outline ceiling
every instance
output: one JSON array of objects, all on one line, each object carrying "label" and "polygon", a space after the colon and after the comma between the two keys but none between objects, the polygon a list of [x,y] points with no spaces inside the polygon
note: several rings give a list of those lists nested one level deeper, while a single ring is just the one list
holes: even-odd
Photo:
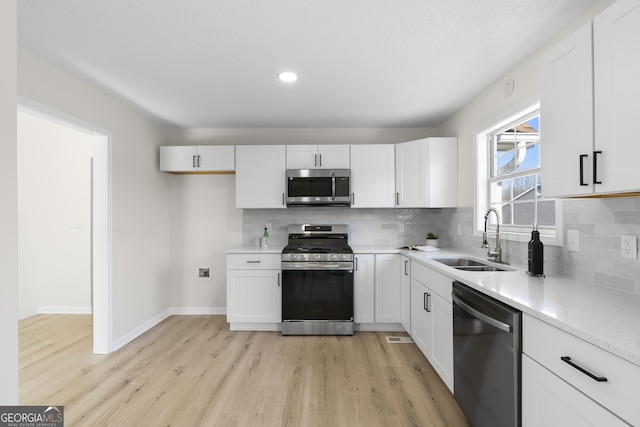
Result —
[{"label": "ceiling", "polygon": [[[156,118],[180,127],[195,128],[372,127],[434,127],[446,119],[597,1],[591,0],[186,0],[22,0],[18,2],[18,46],[79,77],[106,90]],[[299,75],[297,82],[286,84],[276,78],[281,71],[294,71]]]}]

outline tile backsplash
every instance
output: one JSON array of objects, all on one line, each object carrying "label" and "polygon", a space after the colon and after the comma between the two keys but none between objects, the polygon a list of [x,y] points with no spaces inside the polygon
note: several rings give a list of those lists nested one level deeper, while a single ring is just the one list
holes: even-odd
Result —
[{"label": "tile backsplash", "polygon": [[[371,245],[395,247],[411,243],[423,243],[426,232],[432,231],[438,234],[440,246],[446,248],[458,248],[485,258],[486,249],[481,249],[481,236],[474,234],[473,207],[439,209],[346,209],[326,208],[273,210],[269,209],[245,210],[243,216],[243,245],[255,245],[267,222],[272,224],[271,241],[275,244],[285,244],[287,239],[287,225],[302,223],[345,223],[350,225],[350,245]],[[640,236],[640,196],[628,198],[580,199],[561,200],[562,233],[566,242],[566,230],[577,230],[579,234],[579,252],[571,252],[565,247],[545,245],[545,274],[570,277],[588,284],[594,284],[640,295],[640,260],[621,258],[621,234]],[[513,265],[527,266],[527,243],[503,240],[504,258]],[[459,224],[461,233],[457,234]]]},{"label": "tile backsplash", "polygon": [[424,244],[426,232],[431,231],[439,235],[439,242],[444,246],[451,246],[449,216],[442,214],[442,209],[361,209],[339,208],[295,208],[283,210],[265,209],[249,209],[243,211],[243,245],[256,245],[256,239],[261,236],[266,223],[272,223],[270,239],[273,244],[286,244],[287,238],[287,228],[289,224],[349,224],[349,239],[351,245],[374,245],[394,247],[406,244]]}]

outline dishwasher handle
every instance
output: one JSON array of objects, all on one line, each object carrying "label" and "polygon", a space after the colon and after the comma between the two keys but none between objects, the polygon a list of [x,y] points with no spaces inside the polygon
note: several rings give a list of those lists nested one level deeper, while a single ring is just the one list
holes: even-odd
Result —
[{"label": "dishwasher handle", "polygon": [[460,298],[454,293],[452,295],[453,302],[461,307],[470,314],[478,319],[495,327],[505,332],[510,333],[512,332],[512,326],[506,323],[502,322],[487,315],[474,308]]}]

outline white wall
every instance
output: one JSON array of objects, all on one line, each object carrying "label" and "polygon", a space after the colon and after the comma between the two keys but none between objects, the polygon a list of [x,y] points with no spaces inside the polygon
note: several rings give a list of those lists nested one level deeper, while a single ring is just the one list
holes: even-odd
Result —
[{"label": "white wall", "polygon": [[168,129],[130,106],[66,73],[26,51],[18,49],[18,95],[110,132],[111,156],[112,226],[113,236],[112,337],[119,347],[167,315],[170,305],[170,256],[169,181],[166,175],[158,171],[158,146],[167,143],[166,137]]},{"label": "white wall", "polygon": [[39,313],[91,313],[91,158],[93,154],[93,136],[85,132],[22,110],[18,112],[18,199],[19,227],[18,237],[19,255],[19,318],[23,319]]},{"label": "white wall", "polygon": [[[437,133],[444,135],[458,136],[459,206],[464,207],[473,206],[475,194],[475,136],[477,132],[493,124],[500,119],[504,119],[508,114],[517,112],[518,108],[524,105],[525,101],[538,96],[539,90],[539,58],[541,54],[615,1],[616,0],[603,0],[598,3],[586,13],[581,16],[559,34],[485,90],[477,97],[437,128]],[[513,93],[508,97],[504,95],[503,90],[505,82],[512,78],[516,84]]]},{"label": "white wall", "polygon": [[0,205],[0,339],[1,346],[0,355],[0,405],[16,405],[18,401],[18,280],[17,217],[16,108],[16,67],[17,5],[15,0],[5,0],[0,2],[0,82],[0,197],[2,201]]}]

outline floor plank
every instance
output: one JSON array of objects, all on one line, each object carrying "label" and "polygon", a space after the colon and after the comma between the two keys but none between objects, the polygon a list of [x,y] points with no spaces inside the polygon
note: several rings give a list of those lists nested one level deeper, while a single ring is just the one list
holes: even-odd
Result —
[{"label": "floor plank", "polygon": [[40,315],[20,321],[20,403],[26,405],[64,405],[66,426],[286,426],[438,426],[464,427],[468,424],[447,388],[414,344],[388,344],[383,332],[358,332],[352,337],[286,336],[273,332],[229,331],[225,316],[172,316],[118,351],[108,355],[92,355],[92,319],[90,315]]}]

